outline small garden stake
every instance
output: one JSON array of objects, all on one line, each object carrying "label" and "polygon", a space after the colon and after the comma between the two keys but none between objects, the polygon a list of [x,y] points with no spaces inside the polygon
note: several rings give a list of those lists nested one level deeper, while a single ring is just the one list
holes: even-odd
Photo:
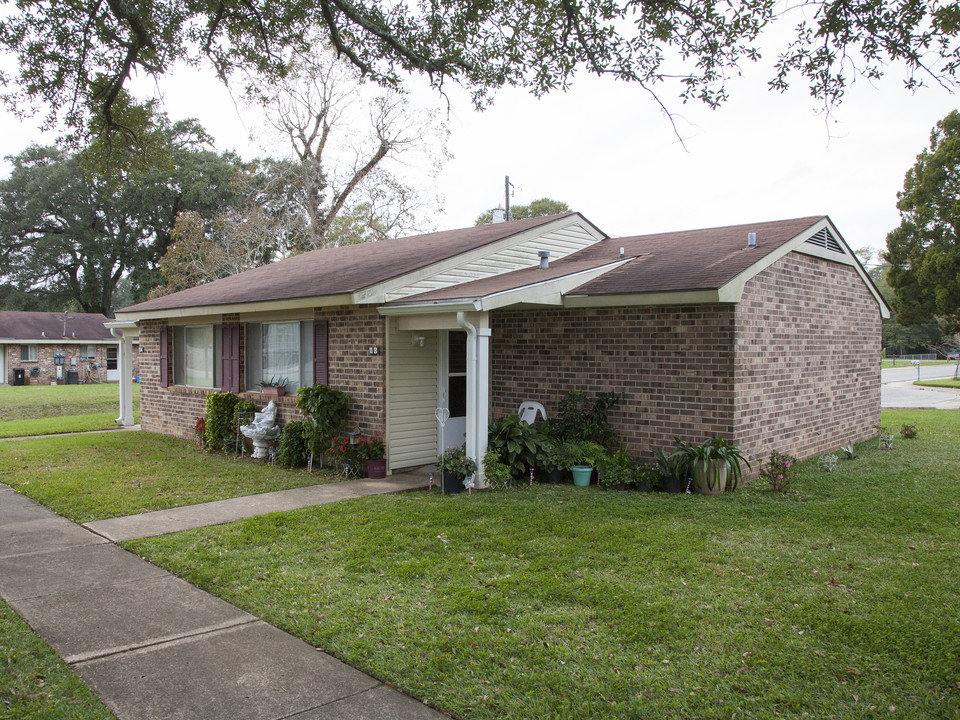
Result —
[{"label": "small garden stake", "polygon": [[472,495],[472,490],[475,484],[473,475],[468,475],[464,480],[464,487],[468,490],[468,495]]},{"label": "small garden stake", "polygon": [[429,474],[429,478],[428,491],[432,491],[432,488],[434,480],[434,472],[430,472]]},{"label": "small garden stake", "polygon": [[531,467],[529,473],[529,483],[531,487],[532,487],[534,479],[534,469],[535,468]]}]

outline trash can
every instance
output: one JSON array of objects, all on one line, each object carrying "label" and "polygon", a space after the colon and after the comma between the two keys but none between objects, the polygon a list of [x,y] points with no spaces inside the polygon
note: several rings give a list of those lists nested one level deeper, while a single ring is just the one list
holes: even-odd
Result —
[{"label": "trash can", "polygon": [[13,386],[23,386],[25,383],[25,368],[13,368]]},{"label": "trash can", "polygon": [[78,371],[74,370],[67,370],[67,385],[79,385],[79,375]]}]

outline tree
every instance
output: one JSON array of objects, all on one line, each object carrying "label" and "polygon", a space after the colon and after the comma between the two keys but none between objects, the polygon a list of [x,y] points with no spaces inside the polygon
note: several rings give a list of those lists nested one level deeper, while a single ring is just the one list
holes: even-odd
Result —
[{"label": "tree", "polygon": [[176,63],[209,64],[225,80],[238,73],[283,78],[289,52],[305,52],[314,30],[366,77],[397,89],[405,73],[422,73],[440,90],[449,80],[467,87],[478,107],[487,103],[493,91],[505,85],[523,86],[538,95],[567,87],[581,70],[638,84],[652,93],[667,80],[677,82],[681,99],[697,99],[714,106],[726,100],[726,78],[739,74],[741,64],[759,60],[759,35],[774,23],[797,23],[791,41],[780,49],[770,87],[782,91],[797,74],[806,80],[813,95],[827,103],[838,102],[851,79],[880,77],[891,62],[904,66],[906,86],[915,87],[925,80],[954,85],[959,64],[960,7],[933,0],[820,0],[796,4],[778,0],[679,3],[642,0],[502,0],[496,3],[477,0],[434,0],[430,3],[329,0],[223,0],[213,3],[180,0],[44,2],[25,0],[9,8],[0,24],[0,43],[15,55],[20,66],[6,100],[16,109],[43,104],[48,108],[48,122],[63,120],[82,135],[92,131],[134,136],[149,113],[122,96],[131,75],[162,76]]},{"label": "tree", "polygon": [[931,134],[930,147],[918,155],[916,164],[906,174],[903,191],[899,193],[897,206],[901,217],[900,226],[888,234],[885,258],[890,265],[888,279],[895,292],[893,304],[899,323],[918,324],[936,317],[945,332],[955,333],[960,331],[960,112],[954,111],[938,123]]},{"label": "tree", "polygon": [[[510,206],[510,220],[516,220],[570,212],[571,208],[564,202],[546,198],[540,198],[526,205]],[[479,215],[475,222],[476,226],[493,223],[493,210],[489,210]]]},{"label": "tree", "polygon": [[0,182],[0,242],[5,251],[0,258],[0,280],[37,298],[44,306],[61,309],[73,303],[84,312],[113,313],[113,294],[124,277],[134,284],[133,300],[142,299],[159,278],[155,273],[156,262],[170,243],[170,233],[177,216],[186,209],[208,214],[233,199],[231,178],[234,158],[196,148],[197,126],[190,122],[166,127],[172,147],[168,156],[177,159],[174,167],[159,167],[127,180],[87,173],[82,154],[49,147],[31,147],[12,159],[13,167],[9,178]]},{"label": "tree", "polygon": [[250,88],[248,97],[266,110],[268,125],[289,144],[293,162],[281,165],[290,171],[276,186],[300,200],[297,210],[305,216],[307,232],[291,250],[302,251],[365,239],[379,239],[422,229],[424,220],[417,215],[426,205],[421,191],[398,172],[400,158],[415,169],[420,180],[434,176],[446,154],[447,125],[434,114],[414,108],[403,95],[392,91],[366,92],[356,69],[338,59],[320,40],[307,53],[295,55],[290,63],[288,75],[279,82],[263,81]]}]

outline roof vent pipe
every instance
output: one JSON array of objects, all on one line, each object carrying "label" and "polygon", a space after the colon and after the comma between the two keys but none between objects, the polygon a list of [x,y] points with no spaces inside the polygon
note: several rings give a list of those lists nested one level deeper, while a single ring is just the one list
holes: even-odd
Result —
[{"label": "roof vent pipe", "polygon": [[550,251],[542,250],[538,252],[540,260],[540,269],[548,269],[549,265]]},{"label": "roof vent pipe", "polygon": [[752,248],[756,247],[757,239],[756,232],[748,232],[748,247]]},{"label": "roof vent pipe", "polygon": [[625,249],[624,247],[620,247],[619,254],[619,259],[624,259],[625,255]]},{"label": "roof vent pipe", "polygon": [[492,223],[503,223],[506,219],[505,215],[505,211],[501,208],[496,208],[491,211],[492,213]]}]

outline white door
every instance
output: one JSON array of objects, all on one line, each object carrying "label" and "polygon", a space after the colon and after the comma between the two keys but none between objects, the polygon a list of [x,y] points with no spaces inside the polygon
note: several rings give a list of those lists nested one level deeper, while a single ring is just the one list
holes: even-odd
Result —
[{"label": "white door", "polygon": [[[107,348],[106,367],[106,378],[107,382],[118,382],[120,379],[120,375],[118,359],[118,354],[119,348],[116,346],[111,346]],[[130,383],[130,377],[125,380]]]},{"label": "white door", "polygon": [[462,331],[445,331],[440,333],[439,352],[439,407],[449,411],[449,416],[442,428],[442,436],[438,435],[438,446],[441,451],[450,447],[457,447],[465,443],[466,427],[467,364],[467,334]]}]

